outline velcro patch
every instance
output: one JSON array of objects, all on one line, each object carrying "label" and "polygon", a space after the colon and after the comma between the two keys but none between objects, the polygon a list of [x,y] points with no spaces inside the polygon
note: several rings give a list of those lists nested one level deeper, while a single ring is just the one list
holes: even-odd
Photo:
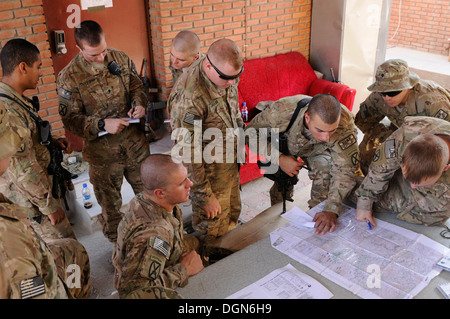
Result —
[{"label": "velcro patch", "polygon": [[339,146],[344,150],[348,149],[351,145],[355,144],[357,141],[356,137],[352,134],[350,134],[350,135],[338,142]]},{"label": "velcro patch", "polygon": [[59,89],[58,90],[58,95],[63,98],[69,100],[71,99],[72,93],[69,91],[62,88],[61,88]]},{"label": "velcro patch", "polygon": [[161,253],[164,257],[169,258],[170,254],[170,246],[168,243],[161,239],[157,237],[155,237],[153,243],[152,248]]},{"label": "velcro patch", "polygon": [[395,140],[391,139],[392,140],[387,140],[385,143],[385,157],[386,159],[397,158],[398,156],[397,150],[396,147]]},{"label": "velcro patch", "polygon": [[201,120],[200,116],[187,112],[185,115],[183,122],[190,125],[194,125],[194,121],[196,121]]},{"label": "velcro patch", "polygon": [[29,299],[41,295],[45,293],[45,285],[43,280],[41,276],[40,277],[39,275],[34,277],[22,280],[20,283],[21,298],[24,299]]},{"label": "velcro patch", "polygon": [[441,119],[446,119],[448,116],[448,112],[444,111],[446,110],[441,109],[436,113],[435,117]]},{"label": "velcro patch", "polygon": [[159,276],[161,272],[163,262],[154,256],[152,256],[151,259],[151,263],[149,269],[149,273],[148,275],[151,280],[156,280]]}]

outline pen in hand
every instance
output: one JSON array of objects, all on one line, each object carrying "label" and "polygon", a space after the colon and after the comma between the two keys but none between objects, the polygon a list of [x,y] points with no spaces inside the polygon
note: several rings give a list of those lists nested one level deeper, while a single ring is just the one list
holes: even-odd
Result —
[{"label": "pen in hand", "polygon": [[136,101],[133,101],[132,104],[132,108],[130,116],[130,121],[133,117],[133,116],[135,109],[136,105]]}]

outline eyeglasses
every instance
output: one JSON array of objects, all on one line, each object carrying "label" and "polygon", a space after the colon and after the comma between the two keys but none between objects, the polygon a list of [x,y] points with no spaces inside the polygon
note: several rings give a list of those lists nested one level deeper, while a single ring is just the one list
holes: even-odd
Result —
[{"label": "eyeglasses", "polygon": [[244,70],[244,69],[243,65],[242,68],[240,72],[236,75],[232,76],[227,75],[221,72],[211,61],[208,56],[207,54],[206,56],[208,60],[211,65],[219,75],[220,78],[226,80],[233,80],[237,78],[241,75]]},{"label": "eyeglasses", "polygon": [[380,95],[383,97],[387,96],[392,97],[396,96],[402,92],[402,90],[398,90],[400,91],[383,92],[380,92]]}]

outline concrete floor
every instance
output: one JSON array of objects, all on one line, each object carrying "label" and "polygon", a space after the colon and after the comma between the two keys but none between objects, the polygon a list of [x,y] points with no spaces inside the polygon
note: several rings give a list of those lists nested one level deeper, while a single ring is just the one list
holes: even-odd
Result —
[{"label": "concrete floor", "polygon": [[[114,270],[111,261],[113,246],[103,235],[95,217],[101,211],[94,197],[94,205],[90,210],[85,210],[82,205],[81,192],[82,183],[87,182],[92,192],[92,186],[89,182],[88,172],[85,172],[74,180],[75,190],[69,194],[69,199],[71,210],[68,215],[78,239],[85,247],[90,257],[92,294],[90,299],[117,299],[118,295],[113,286],[113,274]],[[386,54],[386,59],[393,58],[401,58],[407,61],[410,67],[423,78],[433,80],[450,90],[450,64],[445,56],[439,56],[398,48],[389,48]],[[260,178],[243,185],[241,194],[242,204],[241,222],[246,222],[270,206],[269,191],[272,182],[265,178]],[[304,198],[304,203],[300,209],[307,210],[306,202],[309,197],[311,183],[305,171],[299,175],[300,180],[295,189],[296,198],[300,193]],[[170,136],[163,128],[158,131],[163,137],[157,141],[150,144],[151,153],[163,153],[169,151],[172,144]],[[129,184],[125,182],[122,190],[123,204],[128,203],[134,195]],[[183,211],[185,221],[189,219],[191,212],[190,202],[179,205]]]},{"label": "concrete floor", "polygon": [[[95,216],[100,212],[100,208],[94,197],[94,204],[92,208],[87,210],[82,206],[81,189],[83,183],[87,183],[91,190],[92,196],[92,186],[89,182],[88,172],[87,171],[74,180],[75,190],[70,192],[69,201],[71,210],[68,214],[70,220],[78,239],[85,247],[90,257],[92,293],[90,299],[117,299],[118,295],[113,286],[113,277],[114,269],[111,262],[111,258],[113,250],[113,244],[108,241],[104,236],[98,223]],[[261,212],[270,207],[269,190],[273,182],[265,178],[260,178],[243,185],[241,194],[242,206],[242,210],[240,220],[243,223],[247,222]],[[299,208],[307,210],[307,201],[309,197],[311,182],[307,176],[307,172],[304,169],[299,176],[300,179],[295,188],[295,193],[305,197],[304,206]],[[172,144],[169,134],[163,129],[157,132],[164,134],[162,139],[150,144],[151,153],[163,153],[169,151]],[[183,211],[183,219],[189,224],[192,213],[190,201],[179,205]],[[129,185],[124,179],[124,185],[122,191],[125,205],[134,195]]]}]

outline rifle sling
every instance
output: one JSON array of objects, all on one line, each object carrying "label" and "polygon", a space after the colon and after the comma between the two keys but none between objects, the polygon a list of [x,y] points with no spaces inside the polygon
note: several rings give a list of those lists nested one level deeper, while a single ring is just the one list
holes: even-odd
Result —
[{"label": "rifle sling", "polygon": [[44,121],[41,117],[30,110],[28,106],[26,106],[23,102],[8,95],[3,93],[0,93],[0,97],[3,97],[13,101],[14,102],[21,106],[24,110],[28,112],[37,125],[38,126],[41,137],[41,141],[42,145],[47,145],[49,144],[51,140],[50,135],[51,135],[50,131],[45,131],[40,129],[43,127],[47,127],[45,126],[50,125],[48,121]]},{"label": "rifle sling", "polygon": [[310,97],[306,97],[299,101],[288,126],[284,133],[288,132],[291,127],[295,121],[301,109],[306,106],[310,102],[312,98]]}]

